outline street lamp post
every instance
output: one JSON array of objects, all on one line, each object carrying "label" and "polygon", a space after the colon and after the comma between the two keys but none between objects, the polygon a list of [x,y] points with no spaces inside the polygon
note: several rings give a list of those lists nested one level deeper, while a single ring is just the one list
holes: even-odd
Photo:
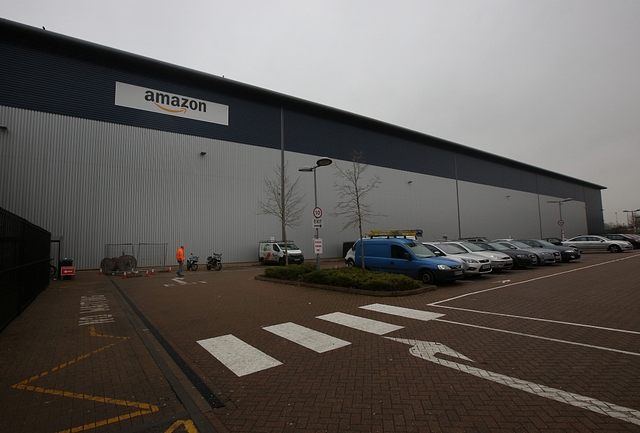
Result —
[{"label": "street lamp post", "polygon": [[558,224],[560,227],[560,241],[564,241],[565,237],[564,236],[564,222],[562,216],[562,204],[573,200],[572,198],[564,198],[566,199],[558,200],[551,200],[546,202],[554,204],[557,203],[559,207],[559,219]]},{"label": "street lamp post", "polygon": [[623,212],[627,213],[631,213],[631,218],[633,225],[634,229],[634,233],[637,233],[637,229],[636,218],[635,213],[640,211],[640,209],[635,209],[637,210],[624,210]]},{"label": "street lamp post", "polygon": [[[324,157],[316,160],[316,165],[312,167],[306,166],[299,168],[299,171],[304,172],[313,172],[314,178],[314,210],[318,208],[317,193],[316,168],[327,166],[332,164],[332,160],[328,158]],[[316,269],[320,270],[320,255],[318,252],[316,255]],[[320,227],[316,226],[315,231],[315,239],[319,239],[319,228]]]}]

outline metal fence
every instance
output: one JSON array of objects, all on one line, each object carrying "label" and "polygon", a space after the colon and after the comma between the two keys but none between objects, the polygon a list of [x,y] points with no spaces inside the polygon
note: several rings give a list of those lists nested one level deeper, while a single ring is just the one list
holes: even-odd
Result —
[{"label": "metal fence", "polygon": [[4,209],[0,208],[0,332],[28,306],[49,283],[50,247],[51,234],[47,231]]}]

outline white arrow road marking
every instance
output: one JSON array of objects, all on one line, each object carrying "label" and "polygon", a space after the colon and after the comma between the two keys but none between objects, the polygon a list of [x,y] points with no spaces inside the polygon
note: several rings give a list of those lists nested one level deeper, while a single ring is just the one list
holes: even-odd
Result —
[{"label": "white arrow road marking", "polygon": [[439,353],[467,361],[475,362],[456,351],[440,343],[409,339],[404,339],[389,337],[383,337],[391,340],[411,345],[410,353],[415,356],[440,365],[447,367],[520,390],[542,397],[571,405],[638,425],[640,425],[640,411],[610,403],[605,402],[592,398],[523,380],[496,373],[459,363],[438,358],[434,355]]},{"label": "white arrow road marking", "polygon": [[198,341],[196,342],[199,344],[239,377],[281,365],[282,363],[234,336],[230,334],[222,336]]},{"label": "white arrow road marking", "polygon": [[172,281],[174,281],[181,285],[185,285],[189,283],[185,281],[181,278],[180,277],[177,277],[172,279]]},{"label": "white arrow road marking", "polygon": [[314,351],[318,353],[322,353],[352,344],[349,342],[290,322],[264,328],[263,329]]}]

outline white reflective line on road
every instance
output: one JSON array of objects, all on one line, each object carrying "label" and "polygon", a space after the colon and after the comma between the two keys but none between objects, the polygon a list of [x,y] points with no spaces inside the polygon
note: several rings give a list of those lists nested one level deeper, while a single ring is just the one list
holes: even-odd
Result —
[{"label": "white reflective line on road", "polygon": [[383,304],[377,304],[377,303],[359,307],[364,309],[402,317],[425,321],[429,321],[444,316],[444,314],[425,311]]},{"label": "white reflective line on road", "polygon": [[302,326],[291,322],[281,324],[262,328],[274,334],[314,351],[318,353],[322,353],[343,347],[352,343]]},{"label": "white reflective line on road", "polygon": [[366,332],[378,335],[382,335],[404,328],[399,326],[366,318],[360,317],[338,312],[322,315],[317,317],[317,318]]},{"label": "white reflective line on road", "polygon": [[228,368],[239,377],[281,365],[282,363],[234,336],[230,334],[226,335],[197,341],[201,346],[215,357]]}]

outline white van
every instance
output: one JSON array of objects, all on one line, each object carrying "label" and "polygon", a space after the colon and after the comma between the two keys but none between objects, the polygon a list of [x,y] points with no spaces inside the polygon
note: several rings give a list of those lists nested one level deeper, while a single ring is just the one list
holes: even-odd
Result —
[{"label": "white van", "polygon": [[[281,265],[285,265],[285,243],[282,241],[259,241],[259,260],[261,264],[273,263],[277,263]],[[302,251],[297,247],[293,241],[287,241],[287,246],[288,260],[289,264],[300,264],[304,263],[304,257]]]}]

